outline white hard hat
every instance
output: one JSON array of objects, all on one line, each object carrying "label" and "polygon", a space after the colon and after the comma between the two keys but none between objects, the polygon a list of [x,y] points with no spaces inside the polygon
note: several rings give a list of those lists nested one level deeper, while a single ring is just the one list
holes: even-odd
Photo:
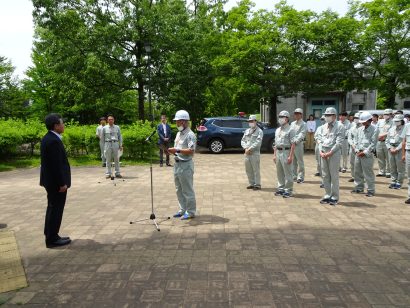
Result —
[{"label": "white hard hat", "polygon": [[300,108],[296,108],[294,112],[295,113],[299,113],[303,114],[303,109]]},{"label": "white hard hat", "polygon": [[360,115],[359,121],[360,123],[364,123],[370,120],[371,118],[372,120],[372,115],[367,111],[363,112]]},{"label": "white hard hat", "polygon": [[185,120],[189,121],[190,119],[190,117],[187,111],[183,110],[180,110],[176,112],[175,117],[173,120]]},{"label": "white hard hat", "polygon": [[391,109],[385,109],[384,111],[384,115],[388,115],[393,114],[393,110]]},{"label": "white hard hat", "polygon": [[336,109],[333,107],[328,107],[325,111],[324,115],[336,115],[337,113]]},{"label": "white hard hat", "polygon": [[399,121],[400,121],[404,120],[404,116],[401,114],[396,114],[394,118],[393,117],[393,121],[396,121],[394,122]]},{"label": "white hard hat", "polygon": [[253,121],[257,121],[256,116],[257,115],[250,115],[247,121],[248,122]]},{"label": "white hard hat", "polygon": [[284,110],[280,112],[278,116],[279,117],[285,117],[290,118],[290,115],[288,111]]},{"label": "white hard hat", "polygon": [[358,118],[359,120],[360,117],[360,113],[358,112],[354,114],[354,118]]}]

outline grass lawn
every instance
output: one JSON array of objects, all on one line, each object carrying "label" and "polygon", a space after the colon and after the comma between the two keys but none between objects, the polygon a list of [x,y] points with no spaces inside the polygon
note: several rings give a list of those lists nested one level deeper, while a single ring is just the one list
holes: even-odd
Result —
[{"label": "grass lawn", "polygon": [[[0,172],[9,171],[21,168],[32,168],[40,166],[40,157],[38,156],[28,157],[30,156],[19,156],[12,159],[8,159],[0,161]],[[71,166],[101,166],[101,161],[93,155],[85,156],[69,157],[69,161]],[[121,160],[121,166],[134,165],[144,165],[150,162],[147,160],[140,160],[125,158]],[[157,161],[158,159],[157,157],[153,157],[153,161]]]}]

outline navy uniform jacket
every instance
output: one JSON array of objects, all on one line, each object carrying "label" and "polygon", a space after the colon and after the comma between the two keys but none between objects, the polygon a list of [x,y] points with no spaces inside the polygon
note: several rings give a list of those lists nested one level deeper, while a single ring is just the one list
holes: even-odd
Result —
[{"label": "navy uniform jacket", "polygon": [[58,191],[61,186],[67,185],[67,187],[71,187],[71,176],[70,167],[64,147],[63,143],[57,135],[50,131],[42,139],[40,148],[41,158],[40,185],[51,191],[55,190]]},{"label": "navy uniform jacket", "polygon": [[171,129],[167,122],[165,125],[166,125],[166,137],[164,134],[163,126],[161,122],[157,127],[157,132],[159,137],[158,144],[162,144],[167,142],[163,140],[165,139],[163,138],[169,138],[168,142],[170,142],[171,138]]}]

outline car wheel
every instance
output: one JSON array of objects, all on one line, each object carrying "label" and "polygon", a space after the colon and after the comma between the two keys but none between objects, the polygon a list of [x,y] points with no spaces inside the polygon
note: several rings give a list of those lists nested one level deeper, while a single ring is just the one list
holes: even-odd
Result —
[{"label": "car wheel", "polygon": [[273,138],[269,143],[268,151],[273,153],[274,151],[275,144],[275,140]]},{"label": "car wheel", "polygon": [[213,139],[209,144],[209,149],[212,153],[217,154],[222,153],[224,149],[224,144],[222,140],[220,139]]}]

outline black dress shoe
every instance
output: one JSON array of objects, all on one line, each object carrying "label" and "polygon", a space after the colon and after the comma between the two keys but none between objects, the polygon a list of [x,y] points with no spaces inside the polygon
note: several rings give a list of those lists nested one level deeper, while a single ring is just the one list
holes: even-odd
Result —
[{"label": "black dress shoe", "polygon": [[173,166],[169,163],[166,163],[166,166],[172,167]]},{"label": "black dress shoe", "polygon": [[347,181],[349,182],[354,182],[354,179],[352,178]]},{"label": "black dress shoe", "polygon": [[70,237],[64,237],[66,236],[63,237],[59,236],[58,235],[59,239],[66,240],[70,240]]},{"label": "black dress shoe", "polygon": [[320,176],[320,174],[321,173],[317,172],[316,171],[315,176]]},{"label": "black dress shoe", "polygon": [[49,243],[46,242],[46,247],[49,248],[57,247],[67,245],[70,243],[71,243],[71,239],[63,239],[61,238],[53,242]]},{"label": "black dress shoe", "polygon": [[405,203],[406,204],[410,204],[410,198],[406,200]]},{"label": "black dress shoe", "polygon": [[249,189],[253,189],[254,187],[254,185],[250,185],[245,188]]}]

